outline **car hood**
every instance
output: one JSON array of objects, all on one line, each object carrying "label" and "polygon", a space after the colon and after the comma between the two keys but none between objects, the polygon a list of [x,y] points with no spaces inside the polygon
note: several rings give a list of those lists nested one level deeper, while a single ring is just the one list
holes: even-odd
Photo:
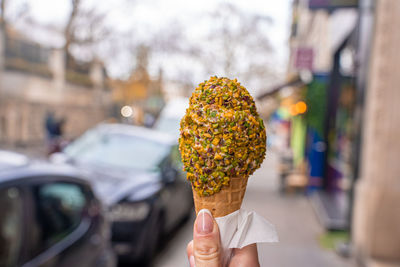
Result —
[{"label": "car hood", "polygon": [[110,168],[75,164],[75,166],[81,171],[86,178],[88,178],[96,194],[105,204],[109,206],[119,202],[123,199],[128,198],[132,201],[139,201],[146,198],[159,191],[162,186],[159,172],[133,171],[121,170],[117,168]]}]

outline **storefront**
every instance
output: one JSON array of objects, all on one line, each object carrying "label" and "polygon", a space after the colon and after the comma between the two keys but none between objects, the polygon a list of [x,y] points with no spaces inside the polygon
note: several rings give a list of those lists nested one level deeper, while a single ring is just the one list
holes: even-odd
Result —
[{"label": "storefront", "polygon": [[[310,180],[309,191],[319,190],[312,196],[313,204],[322,223],[328,229],[348,229],[350,224],[350,210],[352,198],[352,189],[356,176],[356,168],[359,157],[357,142],[360,134],[359,122],[355,112],[357,91],[356,86],[356,67],[354,63],[358,44],[356,36],[357,27],[343,40],[334,53],[332,70],[325,79],[326,83],[325,92],[325,103],[320,105],[324,106],[325,110],[321,109],[317,120],[310,114],[308,123],[309,127],[308,138],[311,140],[308,145],[310,153],[308,157],[311,166],[321,167],[317,176],[312,167],[310,173]],[[320,180],[316,187],[312,182],[316,175]],[[323,99],[323,90],[321,85],[319,99]],[[310,87],[310,95],[314,86],[311,82]],[[311,106],[316,104],[309,98]],[[316,147],[320,147],[320,151],[316,152]],[[322,141],[318,138],[323,134]],[[316,122],[321,123],[316,127]],[[315,79],[321,79],[317,75]],[[320,131],[323,124],[323,131]],[[319,146],[315,144],[321,142]]]},{"label": "storefront", "polygon": [[[353,185],[357,176],[360,146],[359,142],[362,107],[357,86],[359,71],[355,62],[359,59],[359,41],[358,1],[330,1],[309,1],[307,5],[300,1],[294,1],[293,8],[293,22],[290,46],[291,50],[289,65],[288,77],[300,77],[291,80],[286,84],[275,88],[272,93],[279,91],[276,98],[281,99],[281,108],[285,108],[291,114],[286,120],[290,128],[287,145],[290,149],[291,170],[283,174],[302,173],[302,169],[307,179],[305,193],[310,196],[321,222],[326,229],[348,229],[350,223]],[[291,112],[296,102],[305,102],[307,108],[306,112],[299,114]],[[293,91],[290,96],[281,98],[286,87]],[[310,79],[303,79],[303,73],[309,73]],[[288,162],[286,153],[282,158],[281,162]]]}]

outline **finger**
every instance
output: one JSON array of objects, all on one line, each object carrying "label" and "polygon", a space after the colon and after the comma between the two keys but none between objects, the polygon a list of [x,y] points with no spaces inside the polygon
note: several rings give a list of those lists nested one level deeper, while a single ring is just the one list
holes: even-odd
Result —
[{"label": "finger", "polygon": [[245,267],[243,266],[250,267],[259,267],[260,265],[258,259],[258,253],[256,244],[252,244],[240,249],[234,249],[233,252],[233,256],[230,263],[229,267]]},{"label": "finger", "polygon": [[187,246],[187,252],[188,260],[190,264],[190,267],[195,267],[195,262],[193,252],[193,240],[189,242]]},{"label": "finger", "polygon": [[208,210],[204,209],[199,212],[195,222],[194,228],[193,241],[193,254],[195,259],[196,267],[220,267],[220,261],[221,249],[220,236],[218,226],[211,214]]},{"label": "finger", "polygon": [[192,240],[188,243],[187,247],[186,252],[187,250],[188,259],[192,254],[193,256],[193,240]]}]

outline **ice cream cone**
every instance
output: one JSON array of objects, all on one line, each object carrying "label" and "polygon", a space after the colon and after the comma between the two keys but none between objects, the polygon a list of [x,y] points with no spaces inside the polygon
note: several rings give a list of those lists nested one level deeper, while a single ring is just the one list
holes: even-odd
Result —
[{"label": "ice cream cone", "polygon": [[230,178],[230,182],[228,186],[223,186],[220,192],[217,193],[210,196],[201,196],[192,188],[196,214],[202,209],[208,209],[212,213],[214,217],[222,217],[227,215],[235,211],[240,209],[245,193],[248,177],[234,177]]}]

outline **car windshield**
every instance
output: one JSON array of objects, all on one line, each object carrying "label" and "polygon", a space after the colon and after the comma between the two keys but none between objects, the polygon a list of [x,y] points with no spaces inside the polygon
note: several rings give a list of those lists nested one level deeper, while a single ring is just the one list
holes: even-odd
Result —
[{"label": "car windshield", "polygon": [[167,117],[161,117],[157,122],[154,128],[160,131],[166,132],[172,134],[179,134],[180,120],[179,118]]},{"label": "car windshield", "polygon": [[169,150],[169,146],[160,142],[155,141],[131,135],[111,133],[101,133],[94,131],[87,133],[83,136],[65,148],[64,152],[72,159],[81,163],[85,163],[97,166],[113,167],[125,169],[146,170],[157,171],[160,163],[167,155]]}]

